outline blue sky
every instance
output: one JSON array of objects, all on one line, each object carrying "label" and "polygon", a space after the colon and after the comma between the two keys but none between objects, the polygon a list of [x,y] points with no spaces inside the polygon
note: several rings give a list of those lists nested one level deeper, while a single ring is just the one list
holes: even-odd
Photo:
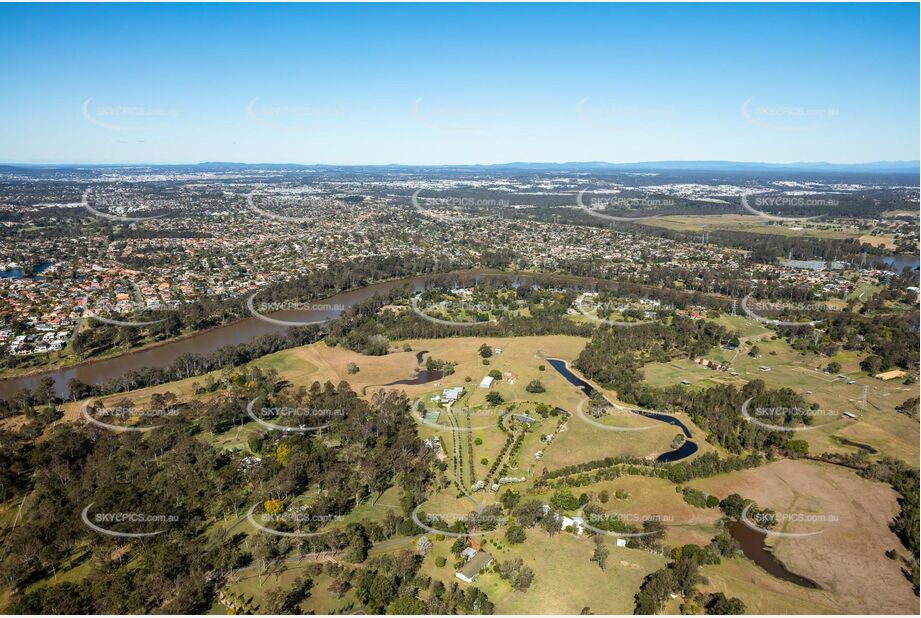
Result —
[{"label": "blue sky", "polygon": [[919,158],[919,9],[917,4],[520,5],[0,5],[0,162],[151,163],[222,161],[355,164],[486,163],[517,161],[603,161],[700,160],[857,162]]}]

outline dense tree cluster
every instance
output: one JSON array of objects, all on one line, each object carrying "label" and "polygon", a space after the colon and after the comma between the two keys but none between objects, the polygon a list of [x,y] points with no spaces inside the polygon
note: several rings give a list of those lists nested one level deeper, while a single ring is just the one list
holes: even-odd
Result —
[{"label": "dense tree cluster", "polygon": [[[146,434],[116,433],[90,425],[61,424],[48,429],[40,442],[10,431],[0,434],[4,444],[3,490],[7,497],[23,503],[17,526],[3,530],[0,578],[13,593],[12,610],[30,613],[143,613],[149,611],[204,613],[212,604],[215,584],[232,571],[252,565],[264,574],[291,552],[334,551],[353,563],[363,561],[371,544],[398,533],[417,532],[406,516],[430,482],[432,457],[417,435],[406,398],[396,393],[375,395],[370,403],[358,397],[345,383],[287,389],[268,374],[250,368],[231,376],[216,397],[203,399],[162,422],[165,426]],[[270,535],[247,536],[220,528],[209,533],[215,521],[241,516],[250,505],[260,505],[259,511],[286,513],[298,508],[292,498],[310,490],[318,496],[311,503],[308,514],[345,514],[396,484],[402,489],[404,516],[388,513],[383,523],[355,523],[296,541]],[[247,420],[244,403],[256,396],[272,404],[339,411],[324,434],[258,434],[249,447],[260,460],[243,460],[242,454],[219,450],[197,436],[202,431],[222,432]],[[268,597],[277,611],[287,611],[310,591],[306,580],[300,590]],[[57,573],[89,562],[88,575],[78,583],[56,582]],[[135,539],[102,534],[81,522],[81,513],[107,530],[122,533],[157,532],[151,536]],[[318,528],[310,517],[300,530]],[[271,524],[283,531],[296,523]],[[30,583],[46,579],[48,583],[28,589]],[[128,519],[110,514],[136,514]]]}]

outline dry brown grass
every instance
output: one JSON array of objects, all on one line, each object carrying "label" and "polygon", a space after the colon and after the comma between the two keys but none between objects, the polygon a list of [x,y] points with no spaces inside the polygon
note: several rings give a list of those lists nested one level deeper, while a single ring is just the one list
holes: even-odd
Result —
[{"label": "dry brown grass", "polygon": [[[731,493],[738,493],[780,513],[804,513],[836,516],[839,521],[820,524],[789,523],[777,531],[802,532],[826,528],[823,533],[806,537],[768,537],[774,553],[791,571],[816,581],[827,594],[826,601],[834,611],[846,613],[918,613],[918,599],[913,593],[910,584],[900,571],[899,562],[888,559],[884,554],[886,550],[903,547],[888,525],[898,510],[895,492],[887,485],[860,478],[850,470],[836,466],[803,461],[782,460],[759,468],[690,482],[692,486],[723,497]],[[805,590],[793,585],[795,591]]]}]

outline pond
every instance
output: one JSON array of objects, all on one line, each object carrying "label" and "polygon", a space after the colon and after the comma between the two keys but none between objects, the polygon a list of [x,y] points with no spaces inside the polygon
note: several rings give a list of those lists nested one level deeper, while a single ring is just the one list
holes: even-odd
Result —
[{"label": "pond", "polygon": [[729,523],[729,531],[731,535],[740,545],[744,555],[770,574],[780,579],[808,588],[816,589],[821,588],[817,583],[805,577],[796,574],[788,570],[773,554],[764,544],[767,533],[752,528],[739,521]]},{"label": "pond", "polygon": [[[571,384],[580,389],[587,397],[591,397],[595,390],[592,386],[574,374],[564,360],[547,358],[547,362]],[[686,458],[698,451],[699,447],[695,442],[688,439],[677,449],[660,454],[655,460],[659,462],[675,462]],[[632,413],[675,426],[681,429],[686,438],[692,438],[690,430],[681,420],[671,415],[634,409]]]}]

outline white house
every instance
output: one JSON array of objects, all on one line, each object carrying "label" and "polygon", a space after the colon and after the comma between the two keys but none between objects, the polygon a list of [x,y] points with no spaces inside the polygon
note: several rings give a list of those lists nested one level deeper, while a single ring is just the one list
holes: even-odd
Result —
[{"label": "white house", "polygon": [[465,558],[466,562],[462,568],[455,573],[456,577],[467,583],[473,583],[480,571],[490,564],[493,558],[488,552],[479,552],[470,548],[466,548],[462,554]]},{"label": "white house", "polygon": [[494,378],[490,376],[485,376],[481,381],[479,387],[483,389],[490,389],[494,381]]},{"label": "white house", "polygon": [[570,528],[578,535],[582,535],[584,532],[584,520],[580,517],[575,517],[571,518],[567,516],[563,515],[560,516],[563,529]]},{"label": "white house", "polygon": [[450,403],[455,401],[462,395],[464,391],[463,387],[456,387],[444,389],[441,399],[443,402]]}]

